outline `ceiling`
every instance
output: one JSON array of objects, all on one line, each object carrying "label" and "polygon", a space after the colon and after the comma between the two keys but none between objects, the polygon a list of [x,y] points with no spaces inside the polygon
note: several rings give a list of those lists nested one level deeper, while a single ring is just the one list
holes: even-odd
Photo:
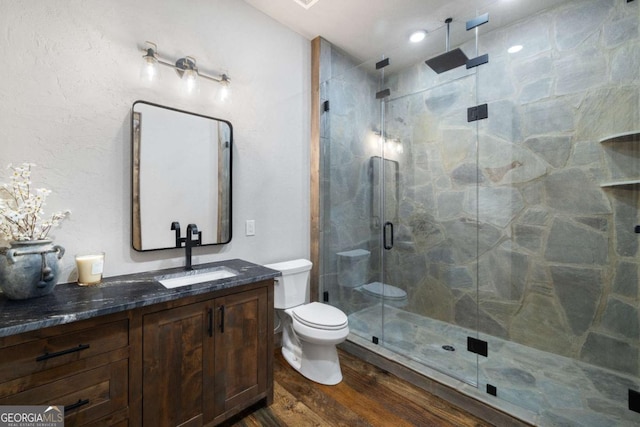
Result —
[{"label": "ceiling", "polygon": [[[445,51],[445,19],[452,16],[451,33],[451,46],[455,47],[474,36],[473,31],[466,32],[465,21],[489,11],[489,23],[480,28],[484,31],[489,31],[568,0],[314,0],[244,0],[249,4],[296,32],[310,40],[319,35],[362,62],[379,59],[384,55],[393,58],[392,51],[408,55],[412,51],[422,57],[426,58]],[[408,36],[417,29],[426,29],[429,33],[426,39],[417,46],[408,47]],[[307,9],[301,3],[311,5]],[[404,57],[403,62],[412,60]]]}]

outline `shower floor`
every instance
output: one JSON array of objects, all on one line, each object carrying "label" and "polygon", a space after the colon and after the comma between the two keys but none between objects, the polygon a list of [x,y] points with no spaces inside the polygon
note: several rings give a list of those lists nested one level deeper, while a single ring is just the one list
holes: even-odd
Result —
[{"label": "shower floor", "polygon": [[[393,353],[392,359],[422,373],[422,365],[434,370],[436,378],[490,405],[540,426],[640,426],[640,414],[628,409],[628,389],[640,391],[640,381],[636,378],[490,336],[480,335],[480,339],[488,342],[488,357],[479,356],[466,350],[468,336],[476,337],[476,333],[467,329],[404,311],[394,307],[384,306],[384,336],[381,330],[381,306],[364,309],[349,315],[350,340],[374,350],[388,350]],[[496,388],[497,398],[486,392],[488,383]],[[371,343],[373,335],[379,338],[379,346]],[[452,377],[468,385],[460,385],[446,377]]]}]

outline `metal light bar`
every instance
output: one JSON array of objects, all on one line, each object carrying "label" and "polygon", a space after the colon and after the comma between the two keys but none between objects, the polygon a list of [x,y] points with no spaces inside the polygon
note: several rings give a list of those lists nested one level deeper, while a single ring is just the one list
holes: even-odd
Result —
[{"label": "metal light bar", "polygon": [[175,61],[163,57],[158,54],[157,46],[154,42],[145,41],[145,47],[140,50],[146,54],[142,57],[148,62],[156,62],[159,64],[175,69],[179,76],[182,78],[185,73],[189,71],[194,72],[199,77],[227,85],[231,82],[230,78],[225,72],[218,75],[214,75],[200,71],[197,66],[195,58],[190,56],[186,56]]}]

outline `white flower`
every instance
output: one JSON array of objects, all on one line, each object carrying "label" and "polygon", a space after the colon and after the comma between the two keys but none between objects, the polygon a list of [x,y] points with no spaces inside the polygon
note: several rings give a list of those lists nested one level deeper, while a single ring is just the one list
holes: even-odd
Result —
[{"label": "white flower", "polygon": [[71,214],[68,210],[55,213],[47,220],[41,221],[44,215],[43,207],[47,196],[52,192],[44,188],[35,189],[35,194],[31,194],[31,168],[36,164],[24,163],[19,166],[7,165],[12,172],[10,176],[11,184],[3,184],[0,188],[0,238],[8,241],[15,240],[20,241],[45,239],[52,228],[58,226],[60,222]]}]

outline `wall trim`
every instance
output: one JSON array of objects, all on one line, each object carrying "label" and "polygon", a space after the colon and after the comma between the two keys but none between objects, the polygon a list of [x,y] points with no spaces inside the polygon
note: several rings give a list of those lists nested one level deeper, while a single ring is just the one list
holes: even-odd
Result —
[{"label": "wall trim", "polygon": [[320,150],[320,65],[321,37],[317,37],[311,41],[311,83],[310,154],[310,259],[313,264],[310,276],[310,297],[311,301],[319,301],[319,287],[321,267],[320,261]]}]

